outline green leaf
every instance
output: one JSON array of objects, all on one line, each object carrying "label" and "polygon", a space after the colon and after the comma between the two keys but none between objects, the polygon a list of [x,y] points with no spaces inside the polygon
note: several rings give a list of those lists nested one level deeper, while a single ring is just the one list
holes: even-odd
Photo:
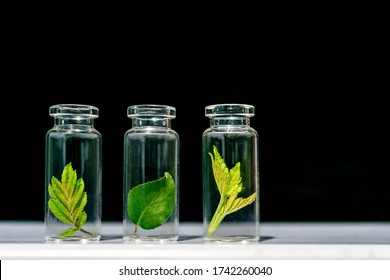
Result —
[{"label": "green leaf", "polygon": [[71,196],[71,194],[75,185],[77,175],[76,171],[73,170],[71,163],[68,163],[64,168],[62,175],[62,190],[65,192],[66,196]]},{"label": "green leaf", "polygon": [[87,203],[87,196],[86,192],[84,192],[78,201],[73,211],[72,216],[73,220],[76,221],[79,217],[84,209],[84,208]]},{"label": "green leaf", "polygon": [[[61,189],[61,184],[54,176],[52,179],[52,184],[48,186],[50,198],[51,197],[54,200],[59,200],[62,204],[66,206],[67,205],[67,201],[65,195]],[[66,210],[69,211],[69,209]]]},{"label": "green leaf", "polygon": [[70,211],[72,211],[75,209],[76,205],[85,193],[83,193],[84,189],[84,182],[82,178],[78,179],[80,180],[77,180],[76,184],[72,193],[72,200],[70,204]]},{"label": "green leaf", "polygon": [[48,202],[49,209],[55,217],[63,223],[76,226],[63,231],[60,235],[62,237],[70,236],[79,231],[92,235],[92,234],[80,228],[86,223],[87,215],[83,210],[87,203],[87,194],[84,190],[84,183],[83,178],[77,179],[77,174],[75,170],[73,170],[71,163],[68,163],[63,170],[61,178],[61,182],[53,176],[51,182],[48,187],[48,190],[50,198]]},{"label": "green leaf", "polygon": [[64,231],[60,234],[60,237],[67,237],[72,235],[78,231],[78,229],[76,228],[71,227],[73,228],[69,228]]},{"label": "green leaf", "polygon": [[255,201],[257,195],[256,192],[246,198],[237,197],[242,190],[242,179],[240,169],[240,162],[237,162],[233,168],[229,170],[225,162],[217,150],[216,146],[213,146],[213,154],[209,153],[211,160],[214,178],[218,188],[221,197],[217,209],[216,209],[208,228],[208,236],[211,237],[218,228],[220,224],[227,215],[237,211],[249,205]]},{"label": "green leaf", "polygon": [[81,228],[85,223],[87,219],[87,215],[85,211],[83,211],[80,215],[76,223],[77,228]]},{"label": "green leaf", "polygon": [[[167,221],[171,215],[175,207],[175,184],[173,179],[169,173],[165,172],[163,177],[157,180],[144,183],[136,186],[129,191],[128,195],[127,208],[129,219],[135,224],[146,230],[154,229]],[[137,228],[136,226],[135,233]]]},{"label": "green leaf", "polygon": [[229,214],[237,211],[243,208],[252,203],[256,200],[256,192],[246,198],[236,198],[231,205],[231,206],[226,209],[225,210],[227,214]]},{"label": "green leaf", "polygon": [[69,212],[68,212],[63,204],[57,200],[53,199],[50,199],[48,203],[49,207],[49,208],[56,218],[57,218],[62,222],[68,224],[72,224],[72,221],[70,215],[69,217]]},{"label": "green leaf", "polygon": [[230,171],[227,167],[226,164],[220,155],[216,147],[213,147],[214,157],[210,152],[209,154],[211,158],[214,177],[219,191],[222,197],[227,197],[235,194],[241,192],[242,188],[240,170],[240,162],[236,163],[236,164]]}]

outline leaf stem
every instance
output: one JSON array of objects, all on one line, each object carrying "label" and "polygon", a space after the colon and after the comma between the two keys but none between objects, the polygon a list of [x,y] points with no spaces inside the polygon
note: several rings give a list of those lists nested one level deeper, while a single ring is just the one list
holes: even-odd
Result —
[{"label": "leaf stem", "polygon": [[222,221],[226,215],[227,214],[223,212],[225,211],[222,211],[227,200],[221,197],[220,201],[211,221],[210,222],[208,229],[208,236],[211,237],[212,237],[214,233],[217,229]]},{"label": "leaf stem", "polygon": [[78,230],[88,235],[93,236],[95,235],[87,231],[82,228],[79,228]]},{"label": "leaf stem", "polygon": [[138,226],[138,224],[135,224],[135,226],[133,234],[135,236],[137,236]]}]

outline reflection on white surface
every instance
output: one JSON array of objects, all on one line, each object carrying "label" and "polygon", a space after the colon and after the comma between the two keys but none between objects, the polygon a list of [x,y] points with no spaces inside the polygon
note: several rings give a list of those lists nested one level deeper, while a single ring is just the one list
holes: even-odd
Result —
[{"label": "reflection on white surface", "polygon": [[201,223],[181,223],[179,242],[172,244],[124,244],[122,237],[122,224],[118,222],[104,222],[102,226],[102,240],[96,243],[84,244],[48,244],[44,242],[43,222],[10,222],[2,221],[0,225],[0,259],[39,259],[43,258],[70,259],[76,258],[85,259],[119,259],[123,258],[136,259],[159,259],[252,259],[390,259],[390,223],[351,223],[287,223],[272,222],[260,224],[261,241],[254,244],[203,244]]}]

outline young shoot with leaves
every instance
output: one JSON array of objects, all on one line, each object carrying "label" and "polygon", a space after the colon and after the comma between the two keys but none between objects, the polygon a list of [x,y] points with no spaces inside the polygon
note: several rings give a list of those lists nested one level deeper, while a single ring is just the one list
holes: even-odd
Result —
[{"label": "young shoot with leaves", "polygon": [[87,220],[87,213],[83,210],[87,203],[87,194],[84,190],[84,180],[81,178],[77,179],[77,174],[75,170],[74,171],[70,162],[64,167],[60,181],[53,176],[51,182],[48,187],[50,198],[48,202],[49,209],[57,219],[66,224],[74,226],[63,231],[59,236],[62,237],[69,237],[79,231],[90,236],[94,236],[95,235],[87,231],[82,228]]},{"label": "young shoot with leaves", "polygon": [[225,217],[230,214],[239,210],[249,205],[255,201],[256,197],[256,192],[255,192],[247,198],[237,197],[242,190],[242,179],[240,169],[240,162],[237,162],[233,168],[229,170],[225,162],[218,152],[217,148],[213,146],[213,154],[209,153],[211,159],[214,178],[220,195],[220,200],[217,208],[210,222],[207,233],[208,237],[212,237]]}]

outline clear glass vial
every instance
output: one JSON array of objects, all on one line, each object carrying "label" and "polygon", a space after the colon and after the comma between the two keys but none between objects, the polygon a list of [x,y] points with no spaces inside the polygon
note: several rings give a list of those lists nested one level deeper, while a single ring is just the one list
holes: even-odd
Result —
[{"label": "clear glass vial", "polygon": [[246,243],[259,241],[259,177],[258,154],[258,132],[250,126],[250,117],[254,116],[255,106],[244,104],[218,104],[206,106],[205,115],[210,118],[210,127],[205,130],[202,136],[202,156],[203,210],[204,242],[235,242]]},{"label": "clear glass vial", "polygon": [[54,117],[54,127],[49,130],[46,135],[45,185],[45,239],[49,242],[63,242],[67,241],[84,242],[96,241],[100,240],[101,216],[102,166],[102,136],[94,127],[94,119],[98,117],[99,109],[93,106],[78,104],[60,104],[49,107],[49,115]]},{"label": "clear glass vial", "polygon": [[128,107],[127,115],[132,121],[132,128],[127,131],[124,136],[124,160],[123,211],[124,241],[132,243],[168,243],[177,241],[178,237],[179,215],[178,203],[179,179],[179,136],[171,127],[171,120],[176,117],[176,109],[172,106],[153,104],[142,104]]}]

